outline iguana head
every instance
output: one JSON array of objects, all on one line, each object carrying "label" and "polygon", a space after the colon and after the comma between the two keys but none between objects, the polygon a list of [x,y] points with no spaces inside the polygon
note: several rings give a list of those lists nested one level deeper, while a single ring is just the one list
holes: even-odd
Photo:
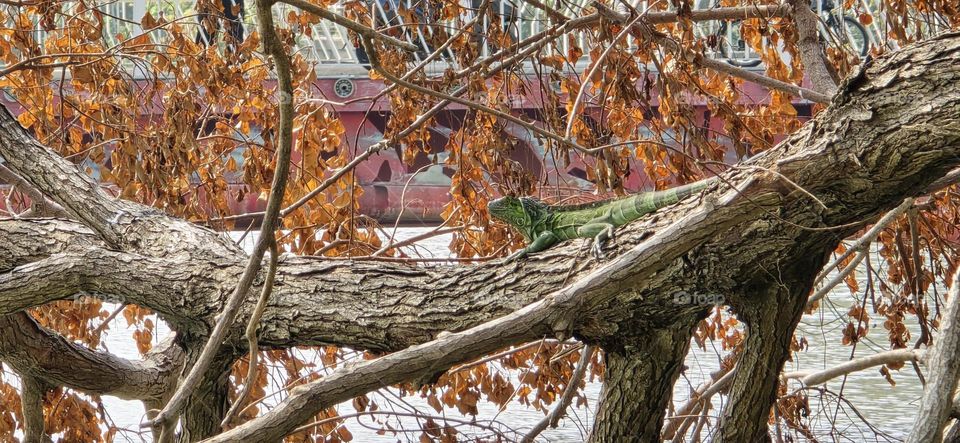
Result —
[{"label": "iguana head", "polygon": [[539,200],[529,197],[525,197],[519,198],[511,196],[506,196],[490,202],[488,205],[488,210],[491,216],[507,223],[519,230],[529,241],[536,235],[532,231],[536,221],[535,218],[540,216],[544,205]]}]

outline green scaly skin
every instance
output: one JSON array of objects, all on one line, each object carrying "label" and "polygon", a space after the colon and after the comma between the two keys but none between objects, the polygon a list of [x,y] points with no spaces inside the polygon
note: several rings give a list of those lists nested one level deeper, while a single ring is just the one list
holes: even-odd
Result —
[{"label": "green scaly skin", "polygon": [[718,180],[715,177],[667,190],[638,194],[581,205],[548,205],[533,197],[502,197],[489,203],[488,208],[490,215],[511,225],[523,235],[527,243],[526,247],[506,258],[505,263],[530,254],[543,251],[562,241],[577,238],[594,238],[592,252],[599,259],[603,258],[602,249],[605,242],[614,237],[614,230],[618,227],[679,201],[688,196],[698,192],[715,183]]}]

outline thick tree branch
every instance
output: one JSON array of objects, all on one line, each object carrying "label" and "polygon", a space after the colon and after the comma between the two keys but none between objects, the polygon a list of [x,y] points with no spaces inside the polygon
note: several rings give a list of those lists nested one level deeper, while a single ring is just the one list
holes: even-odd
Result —
[{"label": "thick tree branch", "polygon": [[[828,208],[816,210],[808,205],[785,204],[776,217],[791,220],[789,224],[774,222],[775,226],[758,223],[747,229],[761,229],[765,233],[746,242],[731,236],[700,252],[715,258],[723,257],[724,265],[712,272],[707,285],[711,293],[723,293],[749,326],[744,353],[721,424],[722,441],[756,440],[766,434],[768,412],[774,399],[778,381],[765,375],[782,367],[788,342],[804,305],[795,298],[809,296],[805,291],[840,238],[850,235],[857,224],[846,223],[873,219],[879,211],[900,204],[905,197],[917,196],[955,167],[955,163],[928,162],[922,158],[952,152],[960,145],[960,91],[947,85],[960,79],[960,72],[944,63],[956,63],[960,57],[960,35],[951,34],[915,45],[892,55],[877,59],[846,80],[828,109],[782,144],[787,152],[771,166],[818,197]],[[850,155],[844,160],[814,160],[811,149],[821,152],[828,147],[844,149]],[[825,163],[844,175],[829,185],[815,178],[823,175]],[[804,229],[819,223],[838,228],[822,230]],[[771,288],[783,288],[782,294],[770,295]],[[910,77],[919,74],[924,80],[912,81]],[[903,101],[912,101],[918,104],[904,107]]]},{"label": "thick tree branch", "polygon": [[[334,343],[361,349],[394,350],[433,339],[441,330],[460,330],[504,314],[544,296],[563,282],[579,247],[572,241],[507,269],[490,264],[473,267],[419,268],[387,263],[319,260],[289,257],[281,261],[277,276],[282,282],[264,314],[261,341],[265,346]],[[907,192],[925,192],[930,182],[952,170],[954,92],[951,86],[936,80],[937,93],[929,92],[902,65],[875,66],[858,82],[863,90],[859,96],[875,98],[872,103],[848,99],[788,140],[779,149],[751,161],[791,175],[790,179],[819,196],[832,208],[815,217],[805,204],[808,200],[799,197],[794,207],[784,206],[784,216],[808,226],[839,225],[868,218],[902,200]],[[246,260],[242,255],[225,254],[208,261],[189,254],[174,253],[165,258],[166,265],[141,256],[124,256],[130,262],[124,270],[144,265],[156,279],[136,276],[143,281],[131,288],[156,290],[156,296],[137,293],[135,302],[159,311],[178,328],[200,323],[212,324],[222,294],[230,289],[222,281],[236,281]],[[48,221],[9,221],[0,223],[0,236],[14,253],[0,258],[0,267],[7,269],[48,256],[49,252],[32,252],[33,243],[57,242],[62,237],[91,244],[98,241],[70,222]],[[656,232],[693,207],[689,202],[658,212],[658,216],[636,222],[617,239],[621,248],[640,244],[645,232]],[[925,45],[932,60],[909,61],[913,65],[937,67],[951,62],[953,54],[941,46],[955,40],[945,38]],[[748,254],[727,258],[734,275],[717,275],[716,281],[737,281],[736,275],[746,275],[761,265]],[[752,237],[725,245],[729,248],[760,248],[758,256],[768,255],[783,243],[779,240],[765,246]],[[769,217],[772,213],[761,205],[744,207],[749,217]],[[98,278],[98,285],[120,277],[108,271]],[[578,278],[591,268],[578,265],[570,278]],[[609,311],[595,314],[606,321],[616,321]],[[781,219],[773,218],[763,223],[783,227]],[[897,101],[902,95],[916,98],[908,104]],[[840,128],[851,137],[839,139],[835,134]],[[930,128],[924,137],[917,137],[919,127]],[[826,231],[831,237],[844,236],[846,232]],[[729,292],[729,285],[716,285],[718,290]],[[167,241],[160,236],[147,246]],[[724,270],[706,263],[711,272]],[[930,52],[943,53],[939,62]],[[0,292],[0,301],[11,295]],[[195,247],[184,240],[181,247]],[[10,232],[4,226],[18,226]],[[827,153],[848,152],[846,156]],[[942,75],[933,71],[931,79]],[[901,122],[911,122],[903,129]]]},{"label": "thick tree branch", "polygon": [[30,216],[35,217],[51,216],[54,217],[66,218],[70,216],[60,205],[48,199],[31,184],[5,166],[0,161],[0,182],[4,182],[15,187],[28,196],[31,200],[31,205]]},{"label": "thick tree branch", "polygon": [[910,443],[932,442],[936,443],[942,441],[944,429],[948,420],[954,403],[953,398],[960,375],[960,359],[956,359],[960,352],[960,272],[955,271],[951,283],[947,299],[947,306],[940,324],[941,328],[936,341],[927,358],[927,365],[929,369],[929,375],[915,423],[906,441]]},{"label": "thick tree branch", "polygon": [[[250,441],[274,441],[283,437],[322,409],[378,388],[413,379],[421,379],[443,371],[460,362],[476,358],[510,344],[528,341],[547,334],[566,335],[576,326],[576,320],[584,310],[608,304],[615,295],[609,286],[624,287],[643,281],[692,247],[741,221],[742,207],[748,203],[739,190],[726,191],[715,208],[700,207],[658,232],[642,243],[570,285],[516,312],[461,332],[443,335],[436,340],[375,359],[340,368],[321,380],[296,388],[288,398],[268,413],[206,441],[213,442]],[[718,223],[709,216],[721,212],[723,222]]]},{"label": "thick tree branch", "polygon": [[[488,264],[473,267],[423,268],[377,263],[287,258],[277,268],[279,285],[264,314],[261,342],[265,347],[336,343],[361,349],[392,350],[433,339],[443,331],[475,330],[443,336],[439,340],[357,365],[301,389],[273,411],[225,435],[258,437],[256,427],[277,420],[272,437],[294,428],[322,407],[387,384],[423,377],[500,348],[551,334],[574,335],[616,350],[621,332],[675,327],[677,316],[701,308],[671,304],[672,292],[681,289],[722,294],[739,309],[757,304],[758,285],[803,285],[811,282],[819,269],[788,269],[798,256],[826,258],[838,240],[908,197],[917,195],[960,164],[960,73],[954,68],[960,60],[960,35],[949,34],[874,61],[845,83],[829,108],[778,146],[747,161],[758,168],[744,168],[722,176],[742,188],[722,198],[691,198],[623,228],[610,255],[616,258],[602,266],[576,259],[579,245],[574,241],[508,266]],[[142,240],[123,247],[144,249],[148,254],[109,252],[94,234],[71,233],[88,239],[80,251],[100,250],[101,275],[87,275],[80,283],[102,287],[100,295],[119,291],[160,312],[176,328],[204,337],[247,260],[233,248],[212,244],[209,231],[157,215],[150,223],[124,223],[124,235]],[[19,256],[0,260],[19,267],[74,251],[33,250],[27,244],[38,239],[8,236]],[[768,411],[776,380],[765,379],[757,397],[731,397],[733,409]],[[808,294],[783,293],[784,306],[777,328],[786,328]],[[69,222],[43,220],[0,222],[0,237],[5,226],[56,225]],[[782,364],[781,355],[768,354],[748,374]],[[817,197],[823,206],[778,181],[782,175]],[[737,376],[732,387],[757,387],[757,378]],[[229,344],[242,344],[242,328],[233,326]],[[749,416],[751,427],[765,426],[766,415]],[[529,307],[488,324],[483,323],[533,301]],[[60,229],[40,240],[40,245],[56,244]],[[0,300],[7,304],[17,293],[0,289]],[[248,320],[251,311],[241,309],[239,319]],[[778,306],[762,305],[764,312],[776,312]],[[762,340],[754,340],[756,347],[770,346]],[[777,174],[744,172],[767,169]],[[133,266],[142,270],[125,276]]]},{"label": "thick tree branch", "polygon": [[41,145],[17,121],[5,108],[0,111],[0,154],[11,171],[30,184],[30,188],[43,193],[66,211],[69,215],[93,231],[113,249],[135,251],[139,254],[160,257],[167,257],[172,254],[192,254],[209,258],[233,254],[244,254],[240,248],[220,234],[165,215],[153,208],[111,197],[91,178],[74,165],[58,155],[49,148]]},{"label": "thick tree branch", "polygon": [[798,45],[805,75],[809,78],[815,91],[831,97],[836,91],[836,82],[827,65],[819,37],[819,17],[811,10],[809,0],[789,0],[793,10],[793,16],[798,32]]},{"label": "thick tree branch", "polygon": [[5,108],[0,113],[0,126],[5,136],[0,138],[0,154],[5,160],[8,167],[21,178],[30,183],[33,189],[40,190],[73,216],[98,233],[107,241],[113,244],[121,244],[122,233],[111,220],[121,217],[129,212],[130,204],[110,198],[92,178],[80,172],[78,168],[39,143],[26,131]]},{"label": "thick tree branch", "polygon": [[28,314],[22,313],[0,316],[0,359],[22,376],[36,379],[53,386],[63,386],[83,392],[98,395],[110,395],[129,400],[151,400],[163,398],[175,384],[177,374],[183,362],[183,354],[172,340],[167,340],[150,351],[143,361],[131,361],[104,352],[94,351],[65,339],[61,336],[38,325]]},{"label": "thick tree branch", "polygon": [[43,400],[48,387],[44,382],[32,376],[20,374],[21,380],[21,405],[24,418],[24,443],[44,443],[53,442],[45,432],[45,428],[43,410]]}]

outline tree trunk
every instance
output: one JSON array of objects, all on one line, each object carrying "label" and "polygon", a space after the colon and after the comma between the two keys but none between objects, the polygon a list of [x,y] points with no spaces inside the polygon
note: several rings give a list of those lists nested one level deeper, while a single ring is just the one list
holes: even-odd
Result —
[{"label": "tree trunk", "polygon": [[[180,423],[181,429],[178,441],[184,443],[199,441],[214,436],[222,431],[220,424],[229,407],[228,394],[228,384],[231,365],[237,355],[231,353],[222,352],[215,357],[207,373],[185,404]],[[204,345],[203,341],[192,341],[186,345],[191,361],[198,357]]]},{"label": "tree trunk", "polygon": [[641,338],[630,340],[630,344],[622,348],[605,351],[606,369],[604,383],[594,424],[589,441],[594,443],[647,442],[659,440],[668,403],[671,399],[674,384],[683,367],[683,362],[688,350],[693,330],[700,318],[689,318],[686,328],[681,326],[655,330]]},{"label": "tree trunk", "polygon": [[790,353],[790,345],[795,328],[802,315],[811,286],[813,277],[824,264],[825,258],[811,260],[801,267],[807,270],[805,277],[776,281],[764,279],[757,284],[756,294],[761,295],[748,304],[736,307],[739,316],[747,326],[746,338],[730,390],[729,401],[723,411],[720,423],[720,433],[716,442],[758,442],[769,441],[768,424],[771,408],[776,398],[780,372]]},{"label": "tree trunk", "polygon": [[24,419],[24,443],[46,443],[51,441],[45,430],[45,424],[43,410],[44,397],[48,388],[44,382],[35,377],[28,375],[21,375],[21,397],[22,411]]}]

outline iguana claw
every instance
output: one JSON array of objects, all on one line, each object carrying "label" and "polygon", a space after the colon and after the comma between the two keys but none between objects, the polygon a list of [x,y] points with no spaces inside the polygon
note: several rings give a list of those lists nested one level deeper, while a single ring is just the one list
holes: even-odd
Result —
[{"label": "iguana claw", "polygon": [[611,225],[604,229],[594,237],[593,244],[591,248],[592,255],[598,260],[604,260],[606,257],[602,250],[608,241],[615,239],[615,228]]},{"label": "iguana claw", "polygon": [[601,242],[595,240],[591,248],[592,255],[600,262],[606,258],[603,252],[603,246]]}]

